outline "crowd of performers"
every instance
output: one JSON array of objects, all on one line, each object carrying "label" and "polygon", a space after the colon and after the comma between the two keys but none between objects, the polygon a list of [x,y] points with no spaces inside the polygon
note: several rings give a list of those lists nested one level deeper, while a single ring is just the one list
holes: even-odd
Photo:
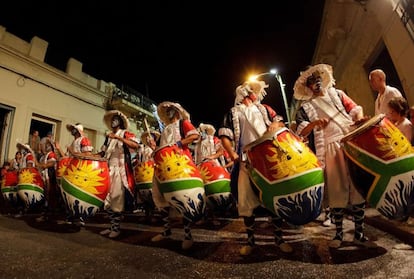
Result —
[{"label": "crowd of performers", "polygon": [[[18,214],[34,207],[40,208],[41,214],[35,221],[45,222],[55,213],[64,210],[66,218],[60,222],[83,224],[98,211],[105,210],[111,223],[100,234],[114,239],[121,234],[122,213],[136,212],[138,208],[144,211],[147,221],[156,216],[162,219],[163,231],[150,240],[157,243],[171,236],[171,216],[179,216],[184,232],[183,251],[193,246],[192,225],[210,220],[214,226],[219,222],[216,217],[237,210],[237,216],[243,218],[248,241],[240,249],[240,255],[250,255],[255,247],[255,217],[258,209],[265,210],[273,226],[275,244],[283,253],[291,253],[294,249],[283,237],[283,224],[303,225],[317,218],[324,211],[337,230],[329,246],[334,249],[342,245],[344,235],[342,227],[345,211],[350,214],[355,225],[354,244],[370,248],[378,247],[364,235],[364,212],[366,204],[373,205],[363,186],[357,185],[350,172],[347,150],[354,146],[344,147],[343,139],[362,134],[361,126],[373,119],[364,115],[362,107],[354,102],[344,91],[336,88],[331,65],[317,64],[300,73],[294,87],[294,96],[296,104],[295,125],[287,128],[282,117],[273,109],[263,102],[268,85],[258,80],[247,81],[236,88],[234,104],[225,116],[221,127],[201,123],[197,128],[192,124],[189,113],[178,103],[166,101],[158,105],[157,114],[163,126],[158,130],[146,129],[139,140],[128,128],[128,118],[118,110],[107,111],[102,119],[110,131],[99,151],[94,150],[80,123],[65,126],[75,139],[64,151],[54,139],[46,141],[40,157],[36,159],[29,145],[18,143],[15,161],[7,162],[2,172],[2,191],[5,199]],[[372,88],[379,93],[375,105],[378,116],[374,125],[386,118],[403,132],[406,140],[397,139],[400,146],[412,140],[412,129],[404,118],[409,109],[398,91],[385,84],[385,74],[377,69],[369,75]],[[401,201],[394,202],[390,197],[376,199],[375,208],[389,218],[400,218],[409,216],[414,194],[412,189],[398,189],[408,194],[400,209]],[[407,134],[401,126],[403,122],[411,128]],[[409,150],[401,151],[402,156],[412,153],[411,144]],[[363,183],[375,185],[367,178]]]}]

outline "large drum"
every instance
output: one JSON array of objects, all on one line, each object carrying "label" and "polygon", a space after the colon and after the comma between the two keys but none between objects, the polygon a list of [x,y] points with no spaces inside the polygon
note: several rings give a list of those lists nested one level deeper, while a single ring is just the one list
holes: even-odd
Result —
[{"label": "large drum", "polygon": [[324,174],[316,155],[311,151],[309,147],[287,128],[280,128],[276,132],[266,133],[260,138],[246,146],[249,168],[249,174],[252,181],[259,191],[259,197],[265,208],[294,225],[303,225],[315,219],[319,216],[322,204],[324,185]]},{"label": "large drum", "polygon": [[141,202],[150,207],[155,208],[152,196],[152,187],[154,172],[154,160],[149,160],[145,162],[138,162],[134,168],[135,186],[135,190],[137,194],[137,202]]},{"label": "large drum", "polygon": [[109,172],[107,160],[103,158],[84,156],[74,156],[71,160],[64,173],[62,179],[61,187],[62,195],[67,207],[75,217],[81,217],[85,219],[95,215],[103,205],[109,189]]},{"label": "large drum", "polygon": [[203,181],[208,204],[212,209],[219,210],[225,210],[229,208],[233,203],[233,198],[231,193],[230,178],[230,173],[222,166],[215,160],[210,160],[208,161],[204,161],[197,165],[200,171]]},{"label": "large drum", "polygon": [[391,219],[399,218],[407,216],[414,205],[414,152],[410,143],[397,127],[393,124],[382,114],[380,114],[370,119],[362,125],[344,137],[342,141],[352,179],[357,189],[363,196],[371,207],[375,208],[383,215]]},{"label": "large drum", "polygon": [[4,198],[6,200],[10,201],[12,204],[17,202],[18,197],[17,192],[18,176],[18,172],[16,171],[7,171],[4,176],[1,182],[1,191]]},{"label": "large drum", "polygon": [[44,182],[40,173],[37,168],[33,167],[26,167],[28,168],[23,168],[19,170],[18,177],[17,192],[19,197],[25,204],[27,208],[32,208],[36,207],[40,205],[44,202],[45,197],[44,188]]},{"label": "large drum", "polygon": [[59,188],[61,185],[61,180],[66,170],[66,169],[69,165],[72,158],[73,157],[63,157],[58,160],[56,172],[56,176]]},{"label": "large drum", "polygon": [[175,145],[169,145],[155,149],[154,163],[155,161],[154,175],[161,193],[169,204],[179,212],[185,218],[190,221],[196,222],[203,217],[205,209],[205,193],[203,181],[200,172],[194,163],[183,151]]}]

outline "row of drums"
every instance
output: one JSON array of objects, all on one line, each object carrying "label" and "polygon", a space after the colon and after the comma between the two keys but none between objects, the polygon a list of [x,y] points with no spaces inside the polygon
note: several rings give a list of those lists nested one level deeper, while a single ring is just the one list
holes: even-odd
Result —
[{"label": "row of drums", "polygon": [[[275,132],[265,134],[257,140],[246,146],[245,151],[247,155],[249,174],[259,198],[268,210],[292,224],[303,225],[317,218],[321,211],[324,188],[324,174],[320,163],[315,155],[306,144],[287,128],[281,128]],[[410,143],[396,127],[381,114],[370,119],[343,138],[342,143],[353,183],[366,200],[369,206],[376,209],[387,218],[394,219],[405,217],[412,211],[414,204],[414,151]],[[217,207],[228,206],[232,201],[230,186],[230,174],[221,166],[209,160],[197,166],[175,145],[167,145],[155,150],[154,160],[138,164],[135,168],[135,191],[151,191],[154,178],[166,200],[186,218],[192,221],[196,221],[203,217],[207,202]],[[77,215],[88,217],[95,214],[102,206],[108,190],[109,180],[108,169],[106,160],[97,158],[76,157],[59,162],[58,176],[63,197],[69,208]],[[2,184],[2,191],[6,198],[18,194],[28,206],[43,199],[43,185],[39,174],[33,169],[24,169],[19,172],[17,185],[14,189],[10,182],[12,178],[6,176]]]}]

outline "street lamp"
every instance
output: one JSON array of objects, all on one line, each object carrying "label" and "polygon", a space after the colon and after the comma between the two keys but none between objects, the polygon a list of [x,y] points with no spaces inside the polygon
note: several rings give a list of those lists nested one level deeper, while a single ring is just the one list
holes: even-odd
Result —
[{"label": "street lamp", "polygon": [[258,77],[266,75],[274,75],[274,76],[278,82],[279,83],[283,101],[284,107],[286,114],[288,126],[289,127],[291,126],[290,111],[288,105],[285,90],[286,83],[285,85],[284,83],[281,76],[276,69],[271,69],[269,72],[261,73],[250,77],[249,80],[256,80]]}]

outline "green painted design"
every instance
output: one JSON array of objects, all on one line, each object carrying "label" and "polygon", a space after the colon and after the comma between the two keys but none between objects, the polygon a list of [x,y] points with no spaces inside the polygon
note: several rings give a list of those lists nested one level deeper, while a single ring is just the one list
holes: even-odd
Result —
[{"label": "green painted design", "polygon": [[[360,166],[364,169],[368,170],[373,173],[380,178],[375,183],[369,187],[373,190],[367,200],[371,206],[376,207],[382,196],[389,184],[392,177],[403,174],[408,172],[413,171],[414,161],[414,154],[407,156],[401,157],[400,160],[394,159],[394,162],[383,162],[377,159],[377,157],[370,154],[362,151],[357,147],[353,145],[347,145],[344,151],[348,152],[347,156],[357,161]],[[352,157],[349,155],[352,154]]]},{"label": "green painted design", "polygon": [[136,184],[137,189],[151,189],[152,187],[152,182],[150,183],[142,183]]},{"label": "green painted design", "polygon": [[75,186],[74,186],[64,177],[63,176],[62,183],[62,187],[65,192],[85,202],[98,207],[102,206],[103,202],[103,200],[101,200],[79,189]]},{"label": "green painted design", "polygon": [[273,210],[273,198],[276,196],[284,196],[295,193],[301,192],[307,189],[317,185],[323,185],[324,179],[323,170],[320,168],[316,168],[309,172],[280,181],[280,180],[275,183],[269,183],[257,172],[253,169],[250,174],[255,185],[261,192],[261,196],[260,198],[264,204],[266,208]]},{"label": "green painted design", "polygon": [[42,194],[44,193],[44,189],[38,186],[39,185],[23,184],[19,184],[18,187],[19,192],[21,189],[22,191],[26,190],[38,192]]},{"label": "green painted design", "polygon": [[199,188],[204,188],[203,180],[199,179],[186,179],[184,180],[177,180],[165,182],[160,183],[159,188],[161,193],[166,193],[178,191],[188,189]]},{"label": "green painted design", "polygon": [[205,185],[205,191],[206,195],[210,195],[214,194],[230,192],[231,190],[230,186],[230,182],[227,178],[226,180],[217,180],[211,183]]},{"label": "green painted design", "polygon": [[11,193],[15,193],[17,192],[17,188],[15,187],[2,187],[1,190],[2,193],[9,193],[13,192]]}]

